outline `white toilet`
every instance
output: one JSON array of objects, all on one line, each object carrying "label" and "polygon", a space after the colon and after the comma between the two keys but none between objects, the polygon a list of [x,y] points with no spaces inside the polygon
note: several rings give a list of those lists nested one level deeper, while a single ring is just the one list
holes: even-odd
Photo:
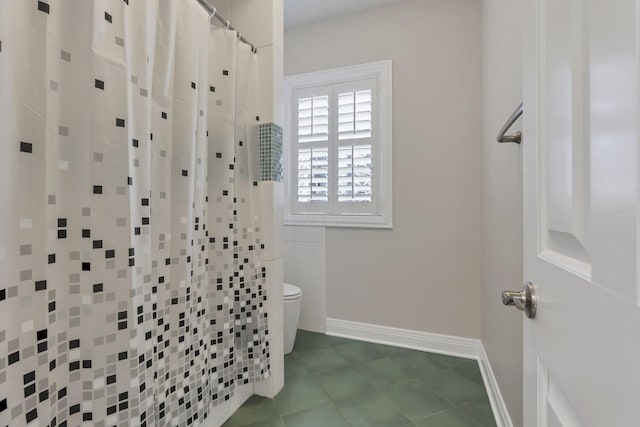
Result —
[{"label": "white toilet", "polygon": [[297,331],[301,306],[302,290],[296,286],[284,282],[283,296],[284,300],[284,354],[290,353],[293,349]]}]

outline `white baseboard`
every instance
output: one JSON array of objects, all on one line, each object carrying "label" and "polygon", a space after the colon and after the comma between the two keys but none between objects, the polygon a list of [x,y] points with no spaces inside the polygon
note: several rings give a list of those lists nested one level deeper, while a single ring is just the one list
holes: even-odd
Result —
[{"label": "white baseboard", "polygon": [[425,332],[354,322],[328,318],[326,322],[326,334],[329,335],[382,344],[436,353],[477,360],[479,355],[480,340]]},{"label": "white baseboard", "polygon": [[513,427],[513,425],[486,353],[480,340],[397,328],[348,321],[328,318],[326,322],[326,335],[352,339],[441,354],[477,360],[479,365],[482,376],[496,422],[498,427]]},{"label": "white baseboard", "polygon": [[496,423],[498,427],[513,427],[513,424],[492,368],[486,352],[483,345],[480,344],[478,361],[483,380],[490,402]]}]

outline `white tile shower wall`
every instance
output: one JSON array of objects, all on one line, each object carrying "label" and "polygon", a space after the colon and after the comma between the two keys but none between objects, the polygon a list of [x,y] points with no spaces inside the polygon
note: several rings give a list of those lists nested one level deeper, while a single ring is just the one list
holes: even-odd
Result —
[{"label": "white tile shower wall", "polygon": [[284,122],[284,108],[270,108],[272,104],[272,99],[274,104],[283,105],[284,88],[283,81],[281,77],[283,72],[283,53],[276,47],[271,46],[258,49],[258,59],[260,71],[259,78],[259,86],[270,88],[265,99],[263,96],[259,101],[259,106],[260,118],[262,123],[275,123],[282,126]]},{"label": "white tile shower wall", "polygon": [[214,408],[210,415],[199,425],[202,427],[219,427],[252,395],[254,387],[250,384],[241,384],[238,385],[234,394],[228,401]]},{"label": "white tile shower wall", "polygon": [[[265,90],[260,99],[260,115],[261,123],[275,123],[282,126],[284,121],[283,96],[284,92],[283,79],[283,43],[284,34],[283,29],[283,0],[233,0],[232,5],[233,18],[239,28],[243,28],[244,34],[258,49],[259,69],[259,86]],[[265,19],[272,16],[273,20]],[[262,25],[266,21],[268,25]]]},{"label": "white tile shower wall", "polygon": [[284,226],[284,232],[285,239],[284,246],[284,274],[285,282],[293,284],[301,288],[303,293],[299,329],[325,333],[326,316],[326,227]]},{"label": "white tile shower wall", "polygon": [[301,314],[299,324],[299,328],[304,330],[322,333],[326,333],[326,321],[327,317],[326,310],[326,293],[308,293],[303,296],[301,310]]},{"label": "white tile shower wall", "polygon": [[282,183],[270,181],[259,182],[261,206],[261,223],[262,233],[264,240],[267,244],[263,253],[266,260],[274,260],[283,258],[283,226],[284,204],[284,187]]},{"label": "white tile shower wall", "polygon": [[268,297],[267,308],[269,315],[269,328],[270,334],[268,338],[270,349],[271,374],[268,379],[255,385],[254,392],[259,395],[272,398],[279,392],[284,383],[283,319],[283,298],[282,294],[284,277],[283,254],[283,226],[284,188],[282,182],[264,181],[259,183],[258,188],[261,203],[259,211],[261,220],[261,228],[265,244],[265,266],[267,274],[267,293]]},{"label": "white tile shower wall", "polygon": [[269,291],[267,305],[269,332],[268,338],[269,340],[283,334],[283,288],[282,284],[284,280],[283,259],[281,258],[273,261],[265,261],[265,265],[267,273],[267,286]]},{"label": "white tile shower wall", "polygon": [[269,314],[269,329],[280,331],[268,337],[270,354],[271,374],[268,379],[259,383],[255,384],[254,389],[255,394],[272,398],[281,390],[284,384],[284,360],[283,317],[283,297],[282,293],[283,287],[283,258],[272,261],[265,261],[268,276],[267,285],[270,293],[267,305],[267,309]]},{"label": "white tile shower wall", "polygon": [[326,243],[326,227],[320,227],[300,226],[296,226],[295,229],[295,240],[299,242],[307,242],[322,243]]},{"label": "white tile shower wall", "polygon": [[323,242],[305,242],[296,240],[294,248],[294,263],[296,282],[306,293],[323,295],[326,294],[326,244]]},{"label": "white tile shower wall", "polygon": [[[268,276],[267,291],[269,295],[268,309],[270,314],[269,323],[270,336],[271,374],[270,378],[255,385],[241,386],[235,396],[227,403],[217,408],[212,417],[202,426],[211,427],[221,426],[252,393],[273,398],[284,386],[284,377],[282,284],[283,280],[283,188],[281,183],[261,182],[256,190],[259,191],[261,226],[264,240],[267,244],[264,251]],[[258,48],[258,57],[260,97],[259,111],[261,124],[270,123],[283,124],[283,54],[283,0],[215,0],[217,10],[231,21],[235,27],[242,30],[244,36]],[[211,20],[216,25],[220,24],[215,20]]]},{"label": "white tile shower wall", "polygon": [[[253,393],[272,397],[282,388],[284,380],[283,370],[282,331],[282,307],[277,307],[278,296],[276,294],[273,303],[269,299],[270,329],[271,378],[254,385],[241,385],[229,401],[217,407],[208,419],[203,422],[202,427],[220,427]],[[268,291],[272,294],[282,287],[274,284],[282,274],[282,267],[278,272],[277,263],[282,264],[281,237],[278,233],[280,226],[273,221],[279,216],[277,201],[273,199],[273,189],[261,182],[257,200],[261,200],[260,213],[265,241],[273,243],[267,246],[266,254],[269,273]],[[274,16],[273,22],[268,22],[265,16],[260,16],[260,22],[245,23],[247,18],[258,16],[255,12],[258,8],[277,8],[281,0],[272,1],[258,0],[235,0],[233,6],[236,13],[233,13],[231,0],[216,0],[215,4],[218,11],[238,28],[244,29],[246,25],[251,25],[251,31],[261,31],[265,34],[271,34],[275,28],[281,28],[282,17]],[[259,74],[260,84],[267,84],[261,88],[259,111],[264,114],[260,123],[265,123],[273,117],[272,110],[278,109],[274,104],[279,101],[272,98],[275,75],[272,71],[275,59],[262,54],[259,59]],[[219,26],[223,25],[213,18],[212,25]],[[250,41],[256,43],[257,39],[245,34]],[[263,37],[261,41],[269,45],[268,40]],[[279,256],[279,261],[273,261]]]},{"label": "white tile shower wall", "polygon": [[290,242],[294,241],[294,235],[295,227],[291,226],[284,226],[283,234],[284,236],[284,241],[286,242]]},{"label": "white tile shower wall", "polygon": [[284,346],[283,335],[278,336],[270,341],[271,369],[271,375],[268,379],[254,385],[254,393],[258,395],[271,398],[275,397],[284,386]]},{"label": "white tile shower wall", "polygon": [[[259,124],[274,123],[282,127],[283,103],[281,94],[283,85],[283,16],[283,0],[233,0],[231,4],[232,18],[235,27],[242,30],[247,39],[251,41],[258,50],[259,118]],[[264,181],[259,184],[262,202],[261,206],[262,228],[265,244],[265,257],[267,270],[272,269],[268,284],[270,323],[270,331],[274,331],[269,339],[270,345],[271,375],[269,379],[255,385],[254,393],[272,398],[280,391],[284,384],[284,364],[282,319],[283,311],[282,288],[283,266],[283,186],[281,182]]]},{"label": "white tile shower wall", "polygon": [[[283,78],[283,0],[235,0],[231,2],[225,0],[229,5],[234,25],[243,31],[244,36],[258,48],[258,61],[259,71],[258,78],[260,90],[259,118],[261,124],[274,123],[282,126],[283,108],[282,92]],[[270,328],[271,378],[255,386],[255,393],[263,396],[274,397],[284,384],[283,350],[283,305],[282,294],[283,272],[283,185],[278,182],[266,181],[259,184],[261,204],[260,208],[261,226],[266,246],[264,252],[268,277],[267,290],[269,297],[268,307]]]},{"label": "white tile shower wall", "polygon": [[[289,283],[295,284],[294,276],[295,272],[294,265],[295,243],[293,239],[289,240],[286,240],[286,231],[285,231],[284,252],[284,282]],[[291,228],[285,225],[285,230],[288,228]]]}]

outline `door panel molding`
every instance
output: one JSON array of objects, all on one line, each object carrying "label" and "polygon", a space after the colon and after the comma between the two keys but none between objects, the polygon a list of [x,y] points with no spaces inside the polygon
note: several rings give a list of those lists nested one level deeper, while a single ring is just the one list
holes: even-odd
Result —
[{"label": "door panel molding", "polygon": [[640,333],[640,131],[640,0],[532,0],[523,2],[523,99],[525,111],[523,126],[523,192],[524,280],[535,283],[538,297],[537,318],[524,321],[524,427],[565,427],[636,426],[640,417]]}]

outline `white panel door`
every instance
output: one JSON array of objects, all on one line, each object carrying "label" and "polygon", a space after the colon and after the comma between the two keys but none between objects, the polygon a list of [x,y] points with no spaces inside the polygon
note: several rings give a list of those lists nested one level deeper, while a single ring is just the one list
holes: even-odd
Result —
[{"label": "white panel door", "polygon": [[550,426],[640,427],[640,246],[639,233],[640,49],[639,2],[631,0],[525,0],[524,37],[524,136],[523,140],[525,279],[536,284],[538,299],[537,318],[525,320],[524,377],[524,423],[526,427]]}]

